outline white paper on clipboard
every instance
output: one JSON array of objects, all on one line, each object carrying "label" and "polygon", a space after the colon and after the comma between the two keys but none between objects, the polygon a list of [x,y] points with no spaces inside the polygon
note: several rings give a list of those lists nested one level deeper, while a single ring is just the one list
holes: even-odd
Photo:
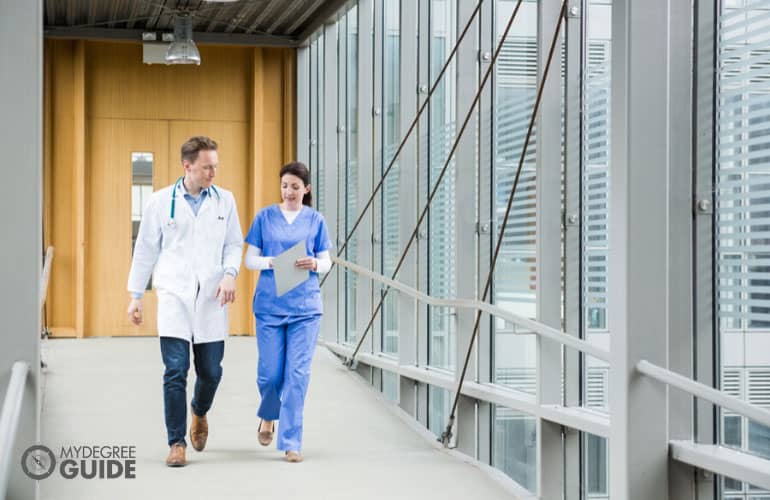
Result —
[{"label": "white paper on clipboard", "polygon": [[295,262],[301,258],[307,257],[304,239],[279,255],[273,258],[273,265],[274,277],[276,288],[276,296],[280,297],[300,284],[309,278],[309,271],[295,267]]}]

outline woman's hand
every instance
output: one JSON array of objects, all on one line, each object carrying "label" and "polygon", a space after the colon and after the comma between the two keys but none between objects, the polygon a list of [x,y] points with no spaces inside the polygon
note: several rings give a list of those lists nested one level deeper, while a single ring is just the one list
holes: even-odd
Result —
[{"label": "woman's hand", "polygon": [[311,271],[315,271],[317,268],[316,258],[312,257],[305,257],[299,259],[295,262],[295,266],[299,268]]}]

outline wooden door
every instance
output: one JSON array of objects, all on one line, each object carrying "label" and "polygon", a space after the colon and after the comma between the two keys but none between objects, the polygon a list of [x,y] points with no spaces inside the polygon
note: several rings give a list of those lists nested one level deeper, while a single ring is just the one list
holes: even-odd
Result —
[{"label": "wooden door", "polygon": [[144,309],[144,323],[136,327],[128,320],[126,312],[129,298],[126,288],[132,253],[132,194],[133,174],[132,153],[152,153],[152,186],[155,191],[169,184],[177,173],[170,165],[168,134],[169,126],[166,120],[133,120],[94,118],[88,124],[89,155],[87,183],[86,289],[86,313],[85,336],[144,336],[157,334],[157,297],[153,290],[146,291],[143,301]]}]

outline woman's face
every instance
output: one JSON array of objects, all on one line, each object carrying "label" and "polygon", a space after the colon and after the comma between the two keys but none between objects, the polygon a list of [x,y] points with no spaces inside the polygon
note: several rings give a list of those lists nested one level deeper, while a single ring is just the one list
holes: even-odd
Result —
[{"label": "woman's face", "polygon": [[281,178],[281,193],[283,202],[290,207],[298,207],[302,205],[302,200],[305,193],[309,192],[311,186],[306,186],[302,180],[302,179],[292,174],[286,173]]}]

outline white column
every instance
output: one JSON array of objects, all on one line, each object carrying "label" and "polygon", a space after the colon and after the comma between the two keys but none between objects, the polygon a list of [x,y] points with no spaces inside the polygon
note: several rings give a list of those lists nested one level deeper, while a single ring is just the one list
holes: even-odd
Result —
[{"label": "white column", "polygon": [[611,338],[610,412],[612,421],[609,444],[610,497],[627,500],[668,499],[668,415],[667,390],[663,385],[642,376],[634,369],[637,362],[644,359],[663,367],[668,367],[670,234],[669,229],[670,216],[669,181],[671,165],[670,108],[671,35],[669,21],[670,0],[650,0],[644,1],[618,0],[613,5],[611,135],[613,141],[610,168],[612,211],[610,223],[609,288],[613,293],[608,297]]},{"label": "white column", "polygon": [[28,363],[30,369],[26,384],[19,425],[11,457],[8,498],[36,498],[37,483],[26,477],[19,466],[23,450],[39,441],[39,389],[40,281],[42,266],[42,144],[42,92],[43,76],[42,3],[38,0],[4,0],[0,5],[0,59],[0,106],[10,126],[4,126],[0,139],[0,146],[4,154],[3,171],[10,184],[0,199],[0,205],[7,216],[3,223],[2,271],[0,277],[3,284],[0,310],[3,320],[3,339],[0,351],[0,401],[4,399],[14,362],[19,360]]}]

